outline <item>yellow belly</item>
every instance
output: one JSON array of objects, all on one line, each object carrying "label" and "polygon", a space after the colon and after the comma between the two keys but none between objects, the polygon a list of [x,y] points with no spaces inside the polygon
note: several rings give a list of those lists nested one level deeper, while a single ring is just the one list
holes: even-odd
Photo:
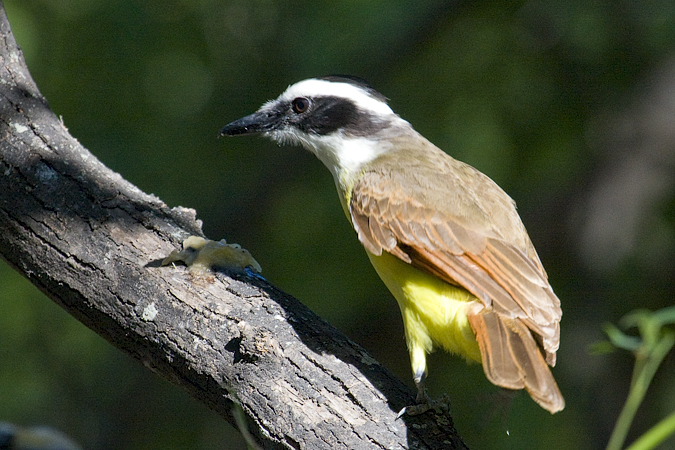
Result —
[{"label": "yellow belly", "polygon": [[481,357],[475,335],[468,321],[466,309],[470,303],[479,300],[464,289],[451,285],[435,277],[421,271],[385,252],[380,257],[367,252],[371,262],[380,277],[398,302],[403,318],[407,345],[410,353],[412,368],[416,379],[426,372],[426,355],[437,345],[452,353],[461,355],[468,361],[481,362]]}]

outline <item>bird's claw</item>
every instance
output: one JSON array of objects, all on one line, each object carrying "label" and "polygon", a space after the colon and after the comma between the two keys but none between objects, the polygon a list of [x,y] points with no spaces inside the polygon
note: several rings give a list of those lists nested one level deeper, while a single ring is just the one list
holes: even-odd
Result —
[{"label": "bird's claw", "polygon": [[396,419],[400,418],[404,415],[414,416],[423,414],[433,409],[437,413],[441,413],[446,414],[449,410],[449,397],[444,393],[440,398],[433,400],[429,398],[425,391],[424,393],[419,393],[417,397],[417,403],[414,405],[407,406],[401,409],[397,415]]}]

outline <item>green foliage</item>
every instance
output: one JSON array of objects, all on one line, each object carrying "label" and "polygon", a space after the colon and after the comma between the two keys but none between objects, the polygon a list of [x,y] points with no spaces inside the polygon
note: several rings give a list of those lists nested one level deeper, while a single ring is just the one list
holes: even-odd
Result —
[{"label": "green foliage", "polygon": [[[636,359],[628,397],[607,446],[607,450],[621,450],[629,431],[632,422],[647,392],[649,386],[658,368],[675,343],[675,330],[671,329],[675,321],[675,306],[654,312],[643,310],[634,311],[623,317],[619,323],[623,329],[638,328],[639,336],[628,335],[612,324],[606,324],[603,329],[609,338],[609,343],[616,348],[627,350],[633,353]],[[669,436],[675,432],[675,411],[647,432],[630,446],[627,450],[649,450],[654,448]]]}]

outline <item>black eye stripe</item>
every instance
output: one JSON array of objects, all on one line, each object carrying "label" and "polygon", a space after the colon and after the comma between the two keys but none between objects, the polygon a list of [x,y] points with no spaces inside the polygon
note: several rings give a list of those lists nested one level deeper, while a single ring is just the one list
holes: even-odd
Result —
[{"label": "black eye stripe", "polygon": [[359,109],[351,100],[333,96],[321,96],[312,98],[298,97],[291,102],[292,109],[295,114],[289,118],[293,125],[302,131],[315,134],[324,135],[340,130],[351,135],[364,136],[372,134],[384,128],[384,123],[370,113]]}]

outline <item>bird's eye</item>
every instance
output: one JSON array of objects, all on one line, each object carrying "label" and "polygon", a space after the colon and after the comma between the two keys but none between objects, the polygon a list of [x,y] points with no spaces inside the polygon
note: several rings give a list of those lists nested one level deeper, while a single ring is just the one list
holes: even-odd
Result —
[{"label": "bird's eye", "polygon": [[294,112],[299,114],[307,111],[310,105],[310,101],[306,98],[300,97],[296,98],[292,101],[292,108]]}]

